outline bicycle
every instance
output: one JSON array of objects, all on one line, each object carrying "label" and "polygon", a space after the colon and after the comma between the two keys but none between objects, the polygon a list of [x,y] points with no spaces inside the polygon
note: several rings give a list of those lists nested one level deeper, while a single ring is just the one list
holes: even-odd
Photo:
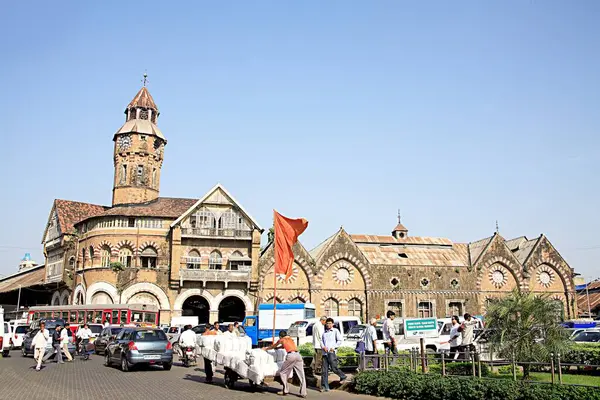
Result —
[{"label": "bicycle", "polygon": [[89,343],[89,339],[81,339],[80,343],[79,341],[78,353],[83,361],[88,360],[89,360],[89,353],[87,347]]}]

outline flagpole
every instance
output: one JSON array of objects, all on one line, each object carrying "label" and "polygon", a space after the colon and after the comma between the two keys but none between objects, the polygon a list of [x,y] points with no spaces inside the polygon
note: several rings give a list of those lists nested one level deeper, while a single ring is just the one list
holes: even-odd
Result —
[{"label": "flagpole", "polygon": [[[275,257],[275,263],[273,269],[274,280],[273,309],[273,321],[272,340],[273,340],[272,344],[276,343],[275,342],[276,306],[277,298],[277,277],[276,270],[277,272],[277,267],[276,263],[277,257]],[[275,238],[276,234],[276,230],[274,226],[275,222],[275,210],[273,210],[273,230],[274,228],[273,240],[274,252],[277,253],[276,244],[276,240]]]}]

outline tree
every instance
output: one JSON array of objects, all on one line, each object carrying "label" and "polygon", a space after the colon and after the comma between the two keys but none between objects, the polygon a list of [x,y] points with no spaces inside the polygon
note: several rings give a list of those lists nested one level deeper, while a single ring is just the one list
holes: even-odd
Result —
[{"label": "tree", "polygon": [[275,231],[274,232],[274,227],[270,227],[268,231],[268,243],[270,243],[274,241]]},{"label": "tree", "polygon": [[493,351],[503,358],[510,359],[514,358],[523,368],[523,379],[528,379],[531,365],[523,362],[549,362],[551,354],[565,354],[569,348],[568,335],[563,327],[559,324],[560,314],[559,305],[546,295],[534,295],[530,293],[525,293],[515,289],[506,297],[490,303],[486,315],[487,327],[490,331],[490,342]]}]

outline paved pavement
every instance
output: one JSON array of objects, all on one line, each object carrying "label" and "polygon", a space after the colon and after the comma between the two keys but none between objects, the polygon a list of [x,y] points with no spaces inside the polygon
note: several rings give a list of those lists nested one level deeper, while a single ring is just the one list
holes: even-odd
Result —
[{"label": "paved pavement", "polygon": [[[274,381],[263,393],[253,393],[246,381],[238,381],[234,390],[225,389],[222,377],[218,372],[215,376],[215,384],[205,384],[201,361],[199,367],[185,368],[175,363],[171,371],[165,371],[160,367],[151,367],[124,373],[116,367],[105,367],[101,356],[92,355],[90,360],[84,361],[76,358],[74,362],[59,365],[54,362],[45,363],[41,371],[35,371],[35,361],[30,357],[25,358],[17,351],[12,351],[10,357],[0,359],[0,399],[53,400],[73,400],[124,399],[130,400],[171,399],[218,399],[235,400],[256,399],[257,395],[265,399],[279,399],[276,393],[282,386]],[[313,389],[308,390],[308,399],[340,400],[345,399],[373,399],[372,397],[353,395],[342,391],[332,391],[328,393],[321,393]],[[298,387],[291,386],[292,394],[286,397],[288,400],[299,399],[293,394],[298,392]]]}]

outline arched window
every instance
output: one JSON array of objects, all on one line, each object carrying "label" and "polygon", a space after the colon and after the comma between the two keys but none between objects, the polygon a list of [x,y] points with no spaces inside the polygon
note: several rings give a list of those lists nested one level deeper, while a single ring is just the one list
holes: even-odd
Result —
[{"label": "arched window", "polygon": [[101,266],[104,267],[108,267],[110,266],[111,258],[111,250],[109,246],[105,245],[101,248],[100,254],[101,258]]},{"label": "arched window", "polygon": [[[263,301],[265,302],[263,303],[272,304],[273,302],[273,296],[272,296]],[[277,305],[278,304],[282,303],[282,301],[279,297],[275,297]]]},{"label": "arched window", "polygon": [[334,298],[329,298],[325,301],[324,305],[325,305],[324,311],[326,316],[331,317],[335,317],[339,315],[339,302]]},{"label": "arched window", "polygon": [[82,261],[81,268],[85,268],[86,258],[86,249],[84,248],[82,248]]},{"label": "arched window", "polygon": [[154,247],[150,246],[147,246],[141,253],[141,258],[140,256],[141,263],[141,267],[144,268],[156,268],[157,266],[157,258],[158,256],[157,251]]},{"label": "arched window", "polygon": [[358,299],[354,298],[353,298],[349,300],[348,305],[348,315],[351,316],[362,317],[362,304]]},{"label": "arched window", "polygon": [[93,246],[89,246],[89,250],[90,264],[93,265],[94,254],[94,250]]},{"label": "arched window", "polygon": [[232,209],[228,209],[220,218],[221,224],[220,228],[227,232],[222,233],[223,236],[235,236],[236,222],[238,218],[237,214]]},{"label": "arched window", "polygon": [[301,304],[305,303],[304,299],[298,296],[294,298],[290,301],[290,303],[297,304]]},{"label": "arched window", "polygon": [[187,268],[190,269],[200,269],[201,265],[201,256],[200,254],[196,249],[189,251],[188,255],[186,259]]},{"label": "arched window", "polygon": [[124,247],[119,250],[119,261],[123,266],[127,268],[132,266],[132,250],[126,247]]},{"label": "arched window", "polygon": [[556,308],[556,314],[557,318],[561,321],[564,321],[564,303],[559,299],[553,299],[552,302],[553,304]]},{"label": "arched window", "polygon": [[210,254],[209,263],[209,269],[213,269],[220,270],[222,269],[222,257],[220,252],[216,250],[215,250]]},{"label": "arched window", "polygon": [[76,263],[75,257],[71,257],[69,260],[69,269],[72,271],[74,271],[75,267],[75,263]]}]

